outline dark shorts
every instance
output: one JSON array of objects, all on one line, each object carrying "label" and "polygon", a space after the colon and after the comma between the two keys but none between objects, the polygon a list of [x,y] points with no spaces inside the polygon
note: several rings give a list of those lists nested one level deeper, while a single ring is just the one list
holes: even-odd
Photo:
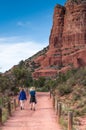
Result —
[{"label": "dark shorts", "polygon": [[30,103],[37,103],[36,98],[35,96],[31,96],[30,99]]}]

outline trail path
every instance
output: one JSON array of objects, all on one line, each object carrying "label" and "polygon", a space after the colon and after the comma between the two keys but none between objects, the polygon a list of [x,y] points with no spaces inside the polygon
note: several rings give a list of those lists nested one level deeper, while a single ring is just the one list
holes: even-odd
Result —
[{"label": "trail path", "polygon": [[57,118],[52,106],[52,101],[49,96],[49,93],[45,93],[41,92],[43,93],[37,93],[37,102],[36,109],[35,111],[31,110],[30,111],[29,100],[26,101],[25,108],[24,110],[20,110],[20,108],[16,108],[18,109],[13,113],[12,117],[10,117],[6,123],[2,126],[0,130],[61,130],[61,128],[58,123]]}]

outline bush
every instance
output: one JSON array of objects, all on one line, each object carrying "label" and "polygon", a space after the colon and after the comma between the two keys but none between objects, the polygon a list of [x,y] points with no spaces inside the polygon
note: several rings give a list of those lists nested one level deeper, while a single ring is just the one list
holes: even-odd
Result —
[{"label": "bush", "polygon": [[37,88],[38,93],[39,92],[48,92],[49,91],[48,87],[44,86],[45,87]]},{"label": "bush", "polygon": [[71,91],[72,93],[72,88],[71,87],[67,85],[61,84],[58,88],[58,89],[60,96],[64,96],[62,95],[69,94]]},{"label": "bush", "polygon": [[73,100],[75,101],[79,99],[80,99],[80,94],[76,93],[73,95]]},{"label": "bush", "polygon": [[8,117],[8,113],[6,108],[3,108],[2,115],[2,121],[3,123],[7,121]]}]

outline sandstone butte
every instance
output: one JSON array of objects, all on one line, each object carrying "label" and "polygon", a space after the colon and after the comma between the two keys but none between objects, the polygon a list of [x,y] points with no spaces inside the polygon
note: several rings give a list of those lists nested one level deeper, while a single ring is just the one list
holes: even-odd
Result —
[{"label": "sandstone butte", "polygon": [[50,77],[54,77],[60,72],[64,72],[72,68],[72,67],[77,68],[86,65],[86,0],[68,0],[65,4],[64,6],[59,5],[57,4],[54,9],[53,22],[53,23],[49,39],[49,48],[47,52],[43,55],[40,56],[33,61],[37,64],[40,64],[40,67],[34,71],[33,76],[35,78],[37,78],[41,76]]}]

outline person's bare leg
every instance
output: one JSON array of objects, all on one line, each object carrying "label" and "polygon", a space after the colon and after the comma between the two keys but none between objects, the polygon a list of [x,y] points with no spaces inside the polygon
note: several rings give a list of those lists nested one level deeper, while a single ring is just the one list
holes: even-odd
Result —
[{"label": "person's bare leg", "polygon": [[33,101],[33,109],[35,112],[35,103]]},{"label": "person's bare leg", "polygon": [[31,109],[32,111],[33,104],[32,102],[31,105]]},{"label": "person's bare leg", "polygon": [[24,109],[25,103],[24,99],[22,102],[22,109]]},{"label": "person's bare leg", "polygon": [[20,107],[22,111],[23,106],[23,102],[24,101],[20,100]]}]

